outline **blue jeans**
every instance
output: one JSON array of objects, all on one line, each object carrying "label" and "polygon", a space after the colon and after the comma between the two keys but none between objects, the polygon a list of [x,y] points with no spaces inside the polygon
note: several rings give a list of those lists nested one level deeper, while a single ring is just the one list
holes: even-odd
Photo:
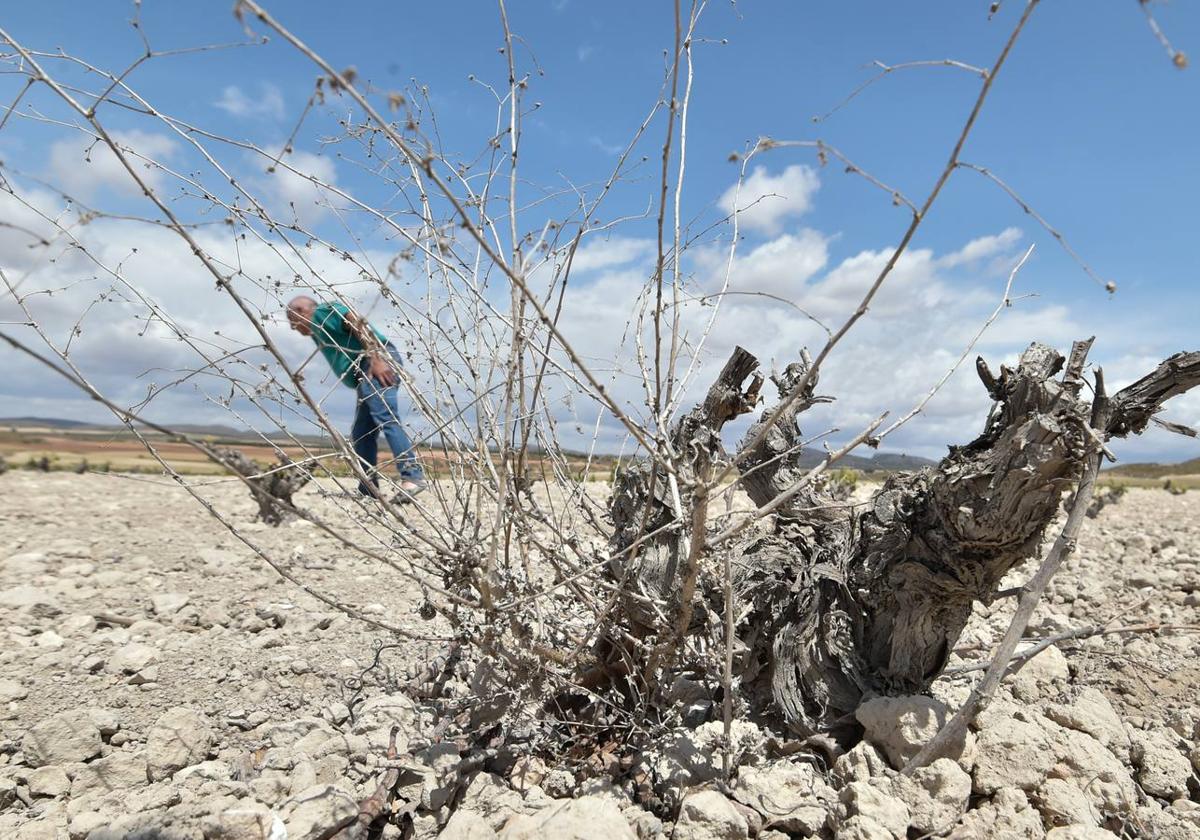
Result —
[{"label": "blue jeans", "polygon": [[[360,480],[358,489],[366,495],[378,495],[378,472],[376,467],[378,452],[378,434],[382,433],[393,455],[401,479],[422,481],[423,472],[415,456],[412,443],[399,420],[396,386],[385,387],[369,375],[368,364],[364,356],[360,365],[356,413],[352,433],[352,442],[365,474],[369,477],[373,486],[368,487]],[[391,344],[386,347],[398,368],[402,364],[397,352]]]}]

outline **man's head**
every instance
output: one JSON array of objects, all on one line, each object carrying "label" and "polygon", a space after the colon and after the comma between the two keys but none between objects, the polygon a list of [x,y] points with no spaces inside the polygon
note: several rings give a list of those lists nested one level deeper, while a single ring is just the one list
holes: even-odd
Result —
[{"label": "man's head", "polygon": [[287,307],[287,316],[290,327],[305,336],[310,336],[312,332],[311,324],[312,316],[316,306],[316,302],[313,298],[306,296],[297,296],[290,301]]}]

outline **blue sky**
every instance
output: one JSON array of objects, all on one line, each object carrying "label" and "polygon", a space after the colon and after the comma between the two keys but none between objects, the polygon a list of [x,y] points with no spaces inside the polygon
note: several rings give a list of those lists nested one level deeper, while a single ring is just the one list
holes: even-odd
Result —
[{"label": "blue sky", "polygon": [[[827,420],[847,427],[882,408],[901,409],[928,388],[929,369],[902,357],[932,355],[935,339],[914,334],[955,325],[972,332],[999,294],[1008,268],[1030,242],[1038,248],[1017,279],[1020,318],[1003,317],[980,350],[1000,360],[1035,338],[1061,345],[1076,335],[1098,334],[1094,358],[1128,380],[1173,351],[1199,348],[1200,294],[1194,248],[1199,217],[1193,198],[1200,190],[1200,84],[1196,69],[1175,69],[1134,3],[1063,1],[1041,3],[1001,75],[962,156],[987,167],[1016,189],[1118,293],[1109,296],[1014,202],[974,172],[957,172],[913,244],[934,274],[913,280],[915,292],[893,301],[895,325],[850,334],[844,368],[830,370],[830,384],[853,388],[856,373],[885,351],[892,379],[907,388],[878,401],[840,394],[848,415]],[[876,72],[864,65],[948,58],[990,66],[1023,7],[1011,0],[989,21],[986,2],[860,3],[743,2],[711,4],[698,27],[683,204],[698,230],[721,216],[719,201],[738,175],[728,156],[759,136],[825,140],[919,203],[939,172],[978,89],[978,78],[955,68],[919,68],[893,73],[819,124],[813,122]],[[533,73],[525,101],[543,103],[525,121],[522,192],[600,180],[659,95],[673,28],[669,3],[552,1],[510,3],[519,66]],[[495,104],[475,79],[502,84],[505,64],[497,10],[488,3],[293,3],[267,5],[280,20],[338,67],[350,66],[381,91],[427,85],[445,148],[468,159],[478,154],[495,126]],[[799,282],[763,280],[799,303],[825,292],[831,313],[839,313],[835,281],[897,241],[909,217],[866,183],[800,149],[781,150],[760,157],[765,184],[791,170],[800,194],[762,226],[746,226],[742,257],[768,246],[815,267]],[[275,38],[269,44],[156,59],[133,73],[130,83],[158,106],[215,132],[278,148],[310,94],[317,69]],[[123,68],[140,52],[130,4],[45,2],[7,8],[2,25],[27,47],[67,50],[105,68]],[[226,1],[177,3],[146,1],[141,24],[156,50],[247,39]],[[978,386],[957,376],[944,404],[895,438],[900,448],[934,455],[986,409]],[[63,129],[21,118],[0,131],[0,156],[21,173],[74,178],[69,154],[53,155]],[[340,145],[323,145],[343,107],[333,102],[298,136],[296,150],[325,159],[340,186],[367,196],[381,194],[370,174],[338,157]],[[642,214],[652,196],[663,123],[656,121],[637,151],[649,159],[609,200],[602,218]],[[644,250],[641,255],[580,275],[578,306],[606,298],[645,267]],[[1176,47],[1200,54],[1200,8],[1179,1],[1151,5]],[[1129,446],[1129,457],[1182,458],[1200,455],[1195,442],[1157,434]],[[0,414],[20,413],[36,375],[28,371],[0,387]],[[97,202],[114,212],[137,206],[139,198],[100,179],[89,186]],[[40,413],[95,413],[63,392],[38,396]],[[97,355],[88,362],[122,392],[132,359],[107,362]],[[114,110],[107,123],[151,143],[153,128]],[[653,236],[650,219],[634,219],[613,235],[628,244]],[[763,322],[752,312],[733,312],[729,336],[760,352],[735,324]],[[1168,415],[1182,422],[1200,422],[1200,401],[1188,398]],[[201,415],[194,393],[156,410]],[[526,212],[522,227],[535,231],[558,204]],[[764,338],[764,358],[806,336]],[[989,242],[986,259],[961,256],[973,241]],[[340,234],[332,219],[313,220],[331,240]],[[12,76],[0,82],[6,102],[19,88]],[[65,113],[45,97],[34,101],[52,115]],[[716,229],[709,244],[718,249],[729,230]],[[587,246],[599,252],[614,241],[601,237]],[[771,312],[772,326],[786,332],[786,322]]]}]

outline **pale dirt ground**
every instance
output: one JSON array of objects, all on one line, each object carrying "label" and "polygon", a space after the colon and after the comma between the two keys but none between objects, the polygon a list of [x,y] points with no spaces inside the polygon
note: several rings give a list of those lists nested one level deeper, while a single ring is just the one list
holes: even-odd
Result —
[{"label": "pale dirt ground", "polygon": [[[153,720],[171,707],[188,706],[205,714],[218,731],[217,755],[232,756],[255,746],[257,736],[230,719],[287,720],[317,716],[349,695],[344,683],[372,660],[372,644],[386,634],[345,617],[284,581],[182,490],[165,480],[101,475],[46,474],[12,471],[0,477],[0,685],[0,775],[14,776],[26,729],[63,710],[96,706],[117,713],[126,746],[104,749],[140,749]],[[1200,625],[1200,492],[1172,495],[1159,490],[1133,489],[1084,527],[1079,551],[1061,572],[1033,621],[1036,628],[1065,628],[1100,622]],[[1102,636],[1067,649],[1072,685],[1100,688],[1124,719],[1135,726],[1163,725],[1200,706],[1200,633],[1181,631]],[[306,582],[385,620],[425,633],[446,632],[439,619],[427,623],[416,614],[421,595],[400,574],[351,551],[305,522],[272,529],[252,522],[256,507],[240,484],[220,483],[203,489],[219,509]],[[17,827],[33,820],[46,825],[62,803],[47,797],[28,807],[15,800],[0,817],[0,836],[57,837],[54,833],[16,835]],[[1012,611],[1011,599],[978,611],[959,647],[997,642]],[[435,654],[440,644],[412,642],[384,660],[398,674]],[[345,504],[321,498],[309,488],[297,500],[329,517],[345,516]],[[153,598],[167,594],[187,597],[186,605],[157,615]],[[949,698],[966,693],[967,678],[941,682],[938,693]],[[131,652],[149,658],[135,679],[120,664]],[[97,625],[95,618],[108,613],[133,620],[130,627]],[[1012,585],[1020,585],[1031,569],[1012,574]]]},{"label": "pale dirt ground", "polygon": [[[15,471],[0,476],[0,559],[0,601],[0,677],[23,683],[29,697],[1,710],[3,738],[11,746],[25,727],[56,712],[85,705],[120,709],[123,728],[139,733],[167,708],[187,704],[222,722],[231,711],[261,711],[273,717],[313,715],[344,696],[343,680],[359,673],[373,658],[372,643],[389,635],[346,617],[287,582],[169,479]],[[257,507],[239,483],[205,485],[203,492],[234,525],[307,584],[384,621],[435,636],[446,627],[418,618],[419,592],[401,574],[348,549],[304,521],[272,528],[253,522]],[[149,685],[133,685],[113,668],[112,655],[130,642],[157,648],[158,679]],[[384,664],[397,670],[437,654],[442,644],[415,642],[387,653]],[[325,500],[306,489],[302,502],[325,516],[345,516],[346,502]],[[187,604],[176,613],[156,615],[152,598],[169,593],[187,597]],[[139,622],[129,627],[92,627],[84,617],[111,614]],[[101,657],[105,665],[91,673],[89,657]]]}]

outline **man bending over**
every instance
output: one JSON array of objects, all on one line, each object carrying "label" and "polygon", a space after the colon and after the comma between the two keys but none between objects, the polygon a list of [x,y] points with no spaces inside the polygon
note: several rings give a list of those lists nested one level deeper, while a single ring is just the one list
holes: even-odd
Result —
[{"label": "man bending over", "polygon": [[400,421],[397,406],[397,373],[402,362],[394,345],[345,304],[318,302],[311,297],[297,296],[286,307],[290,327],[303,335],[311,337],[343,384],[356,389],[357,407],[351,435],[354,449],[371,484],[359,483],[359,491],[365,495],[379,497],[379,487],[377,466],[378,434],[382,433],[392,452],[401,479],[400,490],[395,501],[401,503],[410,501],[427,486],[411,442]]}]

